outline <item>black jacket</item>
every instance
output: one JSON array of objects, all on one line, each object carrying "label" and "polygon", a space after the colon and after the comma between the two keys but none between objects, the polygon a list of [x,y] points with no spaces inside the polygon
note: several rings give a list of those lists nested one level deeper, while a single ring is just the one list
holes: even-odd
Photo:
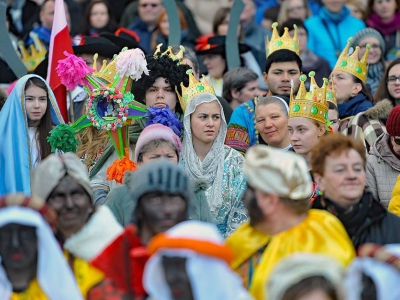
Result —
[{"label": "black jacket", "polygon": [[360,200],[357,204],[346,210],[328,199],[321,196],[318,196],[313,203],[313,208],[326,210],[332,213],[341,221],[350,237],[356,249],[361,245],[365,243],[389,244],[394,243],[400,243],[400,218],[397,216],[388,212],[382,205],[373,198],[371,192],[365,192]]}]

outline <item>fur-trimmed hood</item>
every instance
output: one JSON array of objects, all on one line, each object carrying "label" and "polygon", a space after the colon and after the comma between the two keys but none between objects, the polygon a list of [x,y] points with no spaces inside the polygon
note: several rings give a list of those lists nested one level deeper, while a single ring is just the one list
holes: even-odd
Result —
[{"label": "fur-trimmed hood", "polygon": [[378,101],[375,105],[364,112],[364,115],[369,118],[372,119],[378,120],[387,119],[388,116],[393,107],[391,101],[387,99],[383,99],[383,100]]},{"label": "fur-trimmed hood", "polygon": [[99,207],[97,211],[92,216],[81,230],[67,239],[64,245],[64,249],[68,250],[72,254],[86,261],[89,261],[96,257],[123,232],[123,228],[116,220],[110,209],[105,205]]}]

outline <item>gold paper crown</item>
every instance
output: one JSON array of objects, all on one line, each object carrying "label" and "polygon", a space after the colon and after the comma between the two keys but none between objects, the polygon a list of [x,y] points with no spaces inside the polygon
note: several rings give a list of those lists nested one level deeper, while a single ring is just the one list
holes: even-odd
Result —
[{"label": "gold paper crown", "polygon": [[215,92],[213,86],[209,84],[206,80],[205,76],[203,74],[203,81],[199,81],[194,77],[193,72],[191,69],[186,72],[188,74],[189,78],[189,85],[187,88],[182,84],[184,83],[179,84],[181,85],[182,95],[179,95],[179,94],[176,88],[176,90],[178,97],[180,103],[182,108],[183,112],[185,112],[188,105],[191,100],[195,97],[200,94],[209,93],[215,96]]},{"label": "gold paper crown", "polygon": [[153,55],[154,58],[158,58],[160,56],[166,55],[173,60],[178,60],[179,63],[181,63],[183,59],[183,54],[185,51],[184,47],[181,45],[179,46],[180,50],[176,55],[172,52],[172,46],[168,46],[167,50],[165,52],[161,53],[161,48],[163,44],[161,43],[162,44],[158,44],[155,51]]},{"label": "gold paper crown", "polygon": [[290,97],[289,118],[294,117],[303,117],[307,118],[312,119],[325,124],[327,119],[328,107],[326,98],[327,94],[328,80],[324,78],[324,82],[321,88],[318,86],[314,78],[316,72],[310,71],[309,76],[311,81],[310,85],[310,89],[307,93],[305,86],[305,81],[307,80],[307,76],[303,74],[300,77],[300,86],[296,97],[294,97],[292,88]]},{"label": "gold paper crown", "polygon": [[337,108],[338,106],[336,96],[336,94],[333,88],[332,89],[328,87],[327,89],[326,96],[326,101],[329,102],[333,103]]},{"label": "gold paper crown", "polygon": [[113,59],[108,63],[107,64],[107,60],[103,60],[103,63],[101,68],[98,72],[97,69],[97,62],[98,54],[96,53],[93,58],[93,64],[92,68],[96,70],[92,75],[97,78],[102,79],[100,80],[106,81],[105,83],[109,84],[113,83],[116,78],[117,75],[116,70],[117,55],[115,53]]},{"label": "gold paper crown", "polygon": [[359,46],[357,46],[354,52],[349,55],[348,53],[352,38],[349,38],[346,46],[342,52],[334,68],[334,71],[337,70],[343,71],[351,74],[358,78],[365,83],[367,78],[368,68],[367,60],[370,49],[370,45],[368,43],[366,46],[366,51],[360,61],[358,57],[359,53]]},{"label": "gold paper crown", "polygon": [[34,71],[36,68],[45,58],[47,51],[43,44],[40,40],[37,34],[33,33],[29,34],[34,42],[29,46],[30,54],[24,45],[23,41],[19,41],[18,44],[19,48],[21,52],[21,59],[24,64],[29,72]]},{"label": "gold paper crown", "polygon": [[289,30],[286,26],[284,29],[284,34],[280,37],[277,30],[278,24],[279,23],[275,22],[271,25],[272,29],[272,34],[271,39],[270,41],[267,35],[266,40],[267,57],[273,53],[274,52],[278,50],[286,49],[295,52],[299,56],[298,34],[297,30],[297,26],[295,24],[293,25],[294,29],[294,35],[292,39],[289,34]]}]

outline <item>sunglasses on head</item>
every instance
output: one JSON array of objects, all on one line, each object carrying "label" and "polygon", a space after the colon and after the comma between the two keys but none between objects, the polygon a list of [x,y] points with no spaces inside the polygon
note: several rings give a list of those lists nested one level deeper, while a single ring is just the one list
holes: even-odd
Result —
[{"label": "sunglasses on head", "polygon": [[400,146],[400,137],[392,137],[395,144]]}]

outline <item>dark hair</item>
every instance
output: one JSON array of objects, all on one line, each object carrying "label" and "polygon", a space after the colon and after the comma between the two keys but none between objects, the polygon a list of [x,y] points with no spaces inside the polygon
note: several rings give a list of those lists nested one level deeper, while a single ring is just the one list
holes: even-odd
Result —
[{"label": "dark hair", "polygon": [[[373,5],[376,0],[369,0],[368,3],[368,5],[366,7],[365,20],[369,19],[374,12],[373,9]],[[400,6],[400,0],[395,0],[397,5],[395,12],[399,12]]]},{"label": "dark hair", "polygon": [[294,201],[288,198],[284,198],[280,197],[280,201],[293,212],[298,215],[301,215],[307,212],[310,208],[310,199],[308,198]]},{"label": "dark hair", "polygon": [[167,145],[168,146],[175,151],[176,154],[179,162],[179,159],[180,155],[179,151],[175,145],[171,142],[164,139],[154,139],[156,140],[152,140],[145,144],[140,150],[137,161],[138,163],[142,163],[143,161],[143,155],[151,149],[157,148],[163,145]]},{"label": "dark hair", "polygon": [[290,50],[284,49],[280,50],[278,50],[269,55],[267,58],[265,69],[265,72],[268,73],[272,63],[291,62],[295,62],[298,66],[299,67],[299,71],[301,71],[302,67],[302,62],[299,56],[294,52]]},{"label": "dark hair", "polygon": [[324,291],[330,300],[339,300],[339,296],[337,291],[332,283],[322,276],[318,275],[319,276],[311,276],[303,279],[286,290],[282,297],[282,300],[295,300],[305,296],[308,293],[315,290],[320,290]]},{"label": "dark hair", "polygon": [[49,99],[48,90],[46,83],[42,80],[36,77],[32,77],[26,82],[25,87],[25,91],[32,85],[36,86],[46,91],[47,97],[47,107],[46,111],[41,120],[37,128],[37,139],[41,160],[45,159],[45,158],[51,154],[51,149],[50,145],[47,141],[47,137],[49,136],[49,132],[52,130],[51,109],[51,104]]},{"label": "dark hair", "polygon": [[8,96],[5,90],[0,87],[0,110],[1,112],[2,108],[4,105],[8,97]]},{"label": "dark hair", "polygon": [[218,28],[224,21],[226,17],[230,14],[231,10],[231,8],[229,7],[220,7],[216,12],[213,19],[212,30],[215,35],[218,35]]},{"label": "dark hair", "polygon": [[[191,68],[187,65],[183,64],[178,65],[178,62],[173,60],[167,54],[163,55],[158,55],[155,57],[152,55],[146,55],[147,67],[149,71],[149,75],[143,76],[133,84],[132,88],[132,92],[136,100],[145,104],[145,97],[147,89],[151,87],[158,78],[163,78],[167,79],[173,89],[177,88],[179,94],[181,94],[181,89],[180,84],[181,82],[187,87],[189,83],[189,77],[185,72]],[[179,102],[178,102],[176,106],[176,112],[182,113],[183,112]]]},{"label": "dark hair", "polygon": [[222,97],[226,99],[228,102],[232,102],[232,97],[231,92],[234,88],[235,90],[240,91],[245,87],[247,83],[258,79],[258,75],[253,71],[245,67],[238,67],[231,70],[224,74],[223,79],[223,88]]},{"label": "dark hair", "polygon": [[299,28],[303,28],[306,32],[308,36],[308,31],[304,23],[301,19],[290,18],[288,20],[281,24],[279,24],[279,33],[281,36],[284,32],[284,28],[287,27],[289,31],[294,30],[294,25],[295,25]]},{"label": "dark hair", "polygon": [[354,83],[358,83],[361,84],[362,88],[360,92],[360,93],[364,94],[368,101],[374,102],[374,98],[371,92],[364,82],[360,79],[352,75]]},{"label": "dark hair", "polygon": [[111,5],[109,3],[107,0],[91,0],[85,10],[84,16],[78,30],[79,33],[86,36],[90,36],[92,28],[90,22],[90,18],[93,7],[97,4],[103,4],[107,7],[109,18],[109,20],[106,26],[102,28],[96,28],[97,32],[97,33],[106,32],[114,33],[118,28],[118,25],[114,17]]},{"label": "dark hair", "polygon": [[326,159],[329,156],[340,156],[343,152],[347,153],[352,149],[358,152],[361,157],[363,161],[364,169],[366,164],[366,151],[364,146],[362,142],[351,137],[343,135],[339,133],[334,133],[322,137],[319,141],[317,145],[312,149],[310,162],[311,164],[311,168],[313,172],[322,176],[324,175]]},{"label": "dark hair", "polygon": [[333,110],[339,111],[338,110],[338,108],[333,102],[327,101],[328,105],[328,109]]},{"label": "dark hair", "polygon": [[400,64],[400,58],[396,58],[398,59],[393,60],[388,66],[385,71],[384,76],[382,76],[379,86],[375,94],[374,99],[374,103],[376,103],[384,99],[389,99],[392,103],[393,106],[395,106],[395,100],[389,93],[387,85],[388,74],[393,67]]}]

